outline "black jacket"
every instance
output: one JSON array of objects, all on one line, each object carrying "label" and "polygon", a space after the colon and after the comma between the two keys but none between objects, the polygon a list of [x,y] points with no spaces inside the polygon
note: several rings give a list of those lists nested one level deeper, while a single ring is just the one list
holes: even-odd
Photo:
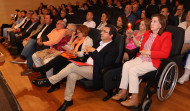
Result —
[{"label": "black jacket", "polygon": [[91,55],[91,57],[92,57],[94,61],[93,70],[93,85],[95,89],[99,89],[102,88],[103,80],[103,76],[100,71],[101,69],[114,64],[118,56],[119,50],[118,46],[117,45],[113,40],[112,42],[108,44],[99,52],[95,50]]},{"label": "black jacket", "polygon": [[[32,31],[36,30],[37,27],[38,27],[39,24],[39,22],[36,22],[28,31],[27,30],[32,25],[32,22],[22,31],[22,36],[25,36],[28,37],[31,34]],[[27,32],[26,32],[27,31]]]}]

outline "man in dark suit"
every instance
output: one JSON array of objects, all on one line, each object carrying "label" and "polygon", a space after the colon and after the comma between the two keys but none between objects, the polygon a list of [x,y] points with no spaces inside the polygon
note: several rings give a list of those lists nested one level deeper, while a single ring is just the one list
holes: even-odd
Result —
[{"label": "man in dark suit", "polygon": [[101,72],[100,74],[100,69],[111,65],[115,63],[116,58],[118,57],[119,49],[115,42],[111,40],[116,36],[116,30],[114,26],[110,25],[106,25],[102,31],[101,34],[101,42],[99,42],[99,46],[95,48],[87,46],[86,47],[86,51],[87,55],[90,51],[91,53],[89,58],[88,58],[86,63],[91,65],[89,66],[79,66],[73,63],[70,64],[55,75],[43,80],[36,80],[32,81],[34,85],[38,86],[39,87],[48,86],[52,84],[55,84],[60,81],[64,78],[67,77],[67,80],[65,93],[64,97],[65,101],[60,107],[58,110],[58,111],[62,111],[66,109],[67,107],[72,105],[73,103],[72,97],[73,95],[77,79],[78,80],[84,78],[91,80],[93,80],[93,82],[94,88],[98,89],[102,87],[102,83],[103,79]]},{"label": "man in dark suit", "polygon": [[176,16],[178,19],[178,24],[185,21],[186,19],[186,15],[184,11],[185,11],[184,6],[185,5],[182,4],[178,5],[176,13],[173,15]]},{"label": "man in dark suit", "polygon": [[31,37],[28,42],[25,46],[21,53],[20,57],[19,57],[15,60],[10,62],[12,63],[23,64],[25,60],[26,61],[27,59],[27,67],[22,73],[21,71],[21,75],[24,75],[32,73],[32,69],[31,68],[33,67],[33,63],[32,56],[35,51],[35,49],[37,45],[37,41],[47,41],[48,39],[47,35],[55,28],[55,23],[53,23],[53,16],[51,15],[46,15],[45,18],[45,23],[46,23],[41,30],[42,31],[40,31],[36,34]]},{"label": "man in dark suit", "polygon": [[168,25],[178,26],[178,18],[170,14],[168,7],[163,7],[161,10],[160,14],[164,15],[167,19],[168,23]]},{"label": "man in dark suit", "polygon": [[11,35],[10,37],[10,41],[12,46],[17,46],[21,51],[22,49],[22,42],[25,38],[29,36],[32,31],[36,29],[39,24],[39,16],[35,14],[33,14],[31,20],[30,24],[25,28],[24,29],[17,37],[15,35]]},{"label": "man in dark suit", "polygon": [[20,27],[9,32],[10,42],[12,46],[14,46],[16,42],[16,36],[17,38],[20,33],[21,35],[23,31],[24,32],[29,28],[32,23],[31,19],[33,14],[34,14],[34,12],[30,10],[28,11],[27,12],[27,16],[23,23]]}]

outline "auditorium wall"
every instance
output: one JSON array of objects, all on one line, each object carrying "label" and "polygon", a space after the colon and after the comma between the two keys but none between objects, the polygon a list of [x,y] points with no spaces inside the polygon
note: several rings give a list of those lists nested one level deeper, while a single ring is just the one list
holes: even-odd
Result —
[{"label": "auditorium wall", "polygon": [[22,9],[29,10],[29,9],[33,10],[37,9],[40,3],[42,2],[46,5],[52,5],[57,6],[63,3],[68,4],[66,3],[70,2],[75,5],[76,1],[85,1],[83,0],[0,0],[0,26],[5,23],[10,23],[11,21],[11,14],[14,13],[15,8],[16,9],[24,10]]}]

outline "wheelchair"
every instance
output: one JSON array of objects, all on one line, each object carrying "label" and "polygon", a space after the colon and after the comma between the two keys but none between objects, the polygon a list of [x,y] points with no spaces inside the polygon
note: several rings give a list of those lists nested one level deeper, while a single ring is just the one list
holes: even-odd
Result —
[{"label": "wheelchair", "polygon": [[[182,54],[181,56],[181,51],[184,41],[184,30],[181,28],[173,26],[168,26],[167,29],[167,31],[172,33],[172,46],[169,57],[166,59],[161,60],[161,63],[157,71],[152,71],[140,77],[139,77],[141,82],[140,83],[143,81],[147,81],[145,85],[141,100],[140,104],[139,104],[138,108],[133,108],[130,110],[143,111],[148,111],[151,105],[152,101],[151,96],[155,93],[157,92],[157,96],[160,101],[163,101],[169,98],[174,90],[177,82],[178,76],[178,68],[181,63],[183,56]],[[104,90],[110,90],[115,87],[116,88],[117,88],[116,92],[117,90],[118,92],[118,87],[120,82],[121,76],[121,67],[118,67],[114,70],[117,70],[113,76],[108,79],[107,78],[105,82],[104,80]],[[112,86],[109,85],[112,84]]]},{"label": "wheelchair", "polygon": [[[172,26],[168,26],[167,29],[167,31],[172,33],[172,46],[169,57],[166,59],[160,60],[162,61],[157,71],[153,71],[148,73],[143,76],[142,75],[142,79],[146,79],[148,80],[145,86],[143,94],[141,101],[141,103],[138,109],[142,110],[143,111],[148,111],[151,105],[152,101],[151,96],[155,93],[157,92],[157,96],[159,101],[163,101],[168,99],[171,95],[175,88],[177,82],[178,76],[179,70],[178,72],[178,67],[180,66],[183,56],[182,54],[181,56],[181,51],[184,41],[184,29],[178,27]],[[149,89],[152,87],[150,86],[153,86],[153,90]]]}]

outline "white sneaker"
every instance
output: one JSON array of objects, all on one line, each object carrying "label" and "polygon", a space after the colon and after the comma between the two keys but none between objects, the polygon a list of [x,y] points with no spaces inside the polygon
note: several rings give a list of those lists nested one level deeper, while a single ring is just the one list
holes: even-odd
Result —
[{"label": "white sneaker", "polygon": [[183,84],[184,82],[189,80],[189,75],[183,75],[178,81],[179,84]]}]

